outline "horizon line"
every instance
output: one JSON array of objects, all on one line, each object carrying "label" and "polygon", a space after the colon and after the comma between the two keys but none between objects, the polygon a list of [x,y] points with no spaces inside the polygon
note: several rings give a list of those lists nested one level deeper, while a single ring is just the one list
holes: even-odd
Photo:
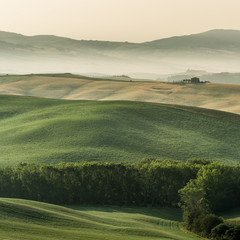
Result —
[{"label": "horizon line", "polygon": [[149,41],[139,42],[132,42],[127,40],[125,41],[104,40],[92,39],[87,40],[85,39],[81,39],[73,38],[65,36],[50,34],[45,34],[29,35],[16,32],[1,30],[0,29],[0,33],[2,32],[7,33],[19,35],[26,37],[31,37],[48,36],[57,37],[62,38],[69,39],[77,41],[90,41],[107,42],[124,43],[128,43],[139,44],[160,40],[168,39],[176,37],[181,37],[195,35],[201,34],[213,31],[239,31],[240,33],[240,30],[236,29],[231,29],[218,28],[214,29],[210,29],[202,32],[188,34],[178,35],[174,35],[167,37],[154,39]]}]

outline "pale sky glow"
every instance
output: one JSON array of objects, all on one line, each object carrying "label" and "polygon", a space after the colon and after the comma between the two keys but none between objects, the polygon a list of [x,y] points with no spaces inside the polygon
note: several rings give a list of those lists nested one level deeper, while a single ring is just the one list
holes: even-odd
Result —
[{"label": "pale sky glow", "polygon": [[240,0],[40,0],[0,0],[0,30],[14,32],[29,35],[49,34],[70,37],[75,39],[120,41],[143,42],[176,35],[182,35],[201,32],[213,29],[235,29],[240,30]]}]

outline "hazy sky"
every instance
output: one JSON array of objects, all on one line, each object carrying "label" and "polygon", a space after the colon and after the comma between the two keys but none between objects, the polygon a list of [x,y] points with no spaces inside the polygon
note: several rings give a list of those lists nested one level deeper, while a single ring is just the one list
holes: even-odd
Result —
[{"label": "hazy sky", "polygon": [[123,41],[141,42],[176,35],[181,35],[201,32],[212,29],[240,29],[240,0],[0,0],[0,30],[21,33],[27,35],[50,34],[64,36],[79,39],[95,39],[100,40]]}]

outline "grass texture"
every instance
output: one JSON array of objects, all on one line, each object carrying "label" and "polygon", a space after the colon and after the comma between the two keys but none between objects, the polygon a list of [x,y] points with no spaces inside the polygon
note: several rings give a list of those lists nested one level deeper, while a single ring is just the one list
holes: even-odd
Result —
[{"label": "grass texture", "polygon": [[31,97],[9,96],[1,95],[0,102],[0,165],[13,165],[20,162],[33,162],[50,163],[91,161],[134,162],[141,159],[153,157],[163,159],[186,160],[190,158],[202,158],[229,163],[239,162],[240,150],[239,146],[240,140],[240,116],[235,114],[192,107],[151,103],[119,101],[91,101],[44,99]]},{"label": "grass texture", "polygon": [[107,240],[123,240],[121,239],[138,240],[142,239],[147,240],[193,240],[199,238],[186,234],[180,230],[178,221],[181,219],[181,213],[179,209],[144,208],[110,207],[76,207],[78,206],[65,207],[49,204],[26,200],[14,199],[8,199],[0,198],[0,240],[30,240],[34,239],[57,240],[63,239],[72,240],[86,240],[91,239],[98,240],[102,239]]}]

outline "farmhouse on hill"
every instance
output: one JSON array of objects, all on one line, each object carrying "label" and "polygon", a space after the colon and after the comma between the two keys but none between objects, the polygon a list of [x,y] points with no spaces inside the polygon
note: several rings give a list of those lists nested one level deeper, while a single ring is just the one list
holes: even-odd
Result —
[{"label": "farmhouse on hill", "polygon": [[191,83],[200,83],[200,79],[198,77],[195,77],[191,78]]},{"label": "farmhouse on hill", "polygon": [[184,79],[182,82],[186,84],[189,83],[195,83],[193,84],[198,83],[200,83],[200,78],[196,77],[194,77],[190,79]]}]

